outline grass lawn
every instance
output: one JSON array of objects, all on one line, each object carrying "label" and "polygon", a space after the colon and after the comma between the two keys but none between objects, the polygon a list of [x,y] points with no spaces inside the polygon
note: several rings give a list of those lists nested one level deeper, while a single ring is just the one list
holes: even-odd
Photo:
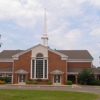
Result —
[{"label": "grass lawn", "polygon": [[36,90],[2,90],[4,89],[0,90],[0,100],[97,100],[95,99],[99,97],[99,95],[90,93],[73,92],[63,91],[46,91],[38,90],[40,91]]}]

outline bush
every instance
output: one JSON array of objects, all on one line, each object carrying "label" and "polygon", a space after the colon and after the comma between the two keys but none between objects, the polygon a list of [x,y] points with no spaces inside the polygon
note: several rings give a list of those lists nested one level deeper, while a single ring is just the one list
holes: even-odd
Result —
[{"label": "bush", "polygon": [[94,80],[92,83],[92,85],[96,85],[100,86],[100,80]]},{"label": "bush", "polygon": [[53,83],[50,81],[48,81],[47,84],[50,85]]},{"label": "bush", "polygon": [[27,80],[29,81],[26,81],[26,84],[31,84],[31,81]]},{"label": "bush", "polygon": [[32,79],[28,79],[28,81],[32,81]]},{"label": "bush", "polygon": [[10,79],[8,78],[10,77],[2,77],[1,81],[5,81],[3,82],[8,83]]},{"label": "bush", "polygon": [[0,80],[0,84],[5,84],[5,82]]},{"label": "bush", "polygon": [[51,80],[47,79],[44,81],[48,82]]},{"label": "bush", "polygon": [[78,74],[79,83],[82,84],[87,85],[91,85],[94,80],[94,73],[92,73],[92,70],[85,68],[81,69],[83,70]]},{"label": "bush", "polygon": [[37,82],[41,82],[42,80],[43,79],[38,79],[40,78],[36,79]]},{"label": "bush", "polygon": [[37,81],[34,81],[33,84],[37,84]]},{"label": "bush", "polygon": [[72,85],[72,81],[68,81],[64,84],[68,85]]}]

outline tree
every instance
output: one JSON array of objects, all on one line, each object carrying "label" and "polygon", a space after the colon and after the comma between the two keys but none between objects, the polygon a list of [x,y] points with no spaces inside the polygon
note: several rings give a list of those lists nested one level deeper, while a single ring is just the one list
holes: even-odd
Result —
[{"label": "tree", "polygon": [[93,74],[91,69],[83,68],[82,70],[78,75],[79,83],[82,84],[87,85],[91,85],[95,79],[94,76],[94,72]]}]

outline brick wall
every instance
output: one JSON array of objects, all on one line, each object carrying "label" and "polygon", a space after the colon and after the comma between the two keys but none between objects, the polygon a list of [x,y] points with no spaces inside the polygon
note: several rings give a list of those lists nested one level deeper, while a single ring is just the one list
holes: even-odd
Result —
[{"label": "brick wall", "polygon": [[[14,60],[14,72],[21,69],[25,70],[29,72],[26,76],[26,80],[28,80],[30,76],[31,60],[31,51],[28,52],[18,57],[20,58],[18,60]],[[14,83],[18,83],[18,74],[14,74]]]},{"label": "brick wall", "polygon": [[65,60],[61,60],[61,56],[58,55],[50,51],[48,51],[48,70],[49,78],[52,82],[53,84],[53,75],[50,74],[51,71],[56,70],[60,70],[64,72],[63,76],[62,74],[61,77],[62,79],[61,84],[64,84],[66,80],[66,61]]},{"label": "brick wall", "polygon": [[76,68],[74,67],[79,68],[90,68],[91,66],[91,62],[67,62],[67,66],[69,67],[73,67]]},{"label": "brick wall", "polygon": [[13,62],[0,62],[0,70],[7,67],[12,66],[13,66]]}]

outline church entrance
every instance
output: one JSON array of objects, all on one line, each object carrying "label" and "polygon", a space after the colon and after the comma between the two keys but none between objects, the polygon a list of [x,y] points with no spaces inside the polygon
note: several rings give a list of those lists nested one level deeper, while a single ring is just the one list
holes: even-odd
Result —
[{"label": "church entrance", "polygon": [[59,75],[54,75],[54,84],[61,84],[61,76]]},{"label": "church entrance", "polygon": [[18,83],[21,84],[25,84],[25,75],[23,74],[19,74],[18,77]]}]

